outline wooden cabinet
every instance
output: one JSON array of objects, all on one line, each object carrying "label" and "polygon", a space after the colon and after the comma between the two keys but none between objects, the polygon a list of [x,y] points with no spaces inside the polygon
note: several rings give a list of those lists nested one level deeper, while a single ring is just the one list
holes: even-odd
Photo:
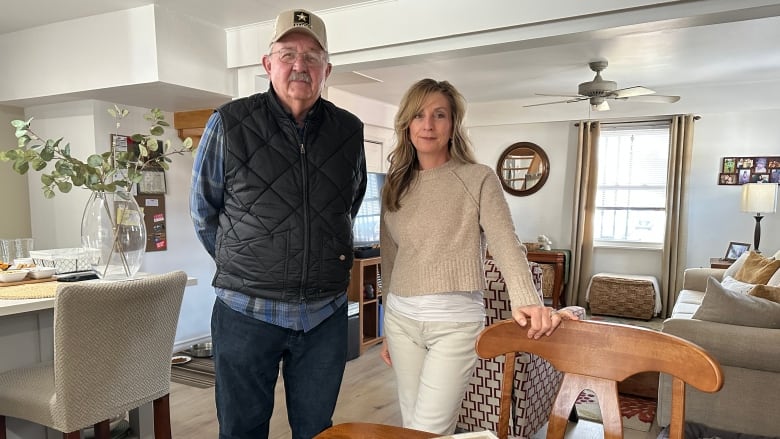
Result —
[{"label": "wooden cabinet", "polygon": [[[381,276],[381,256],[362,259],[356,258],[353,264],[348,292],[348,300],[359,303],[360,354],[370,347],[381,342],[384,338],[380,334],[380,311],[382,294],[380,282]],[[374,293],[372,298],[366,298],[365,291],[368,286]]]},{"label": "wooden cabinet", "polygon": [[716,269],[726,269],[730,267],[733,263],[734,261],[725,260],[721,258],[710,258],[710,264],[711,268]]}]

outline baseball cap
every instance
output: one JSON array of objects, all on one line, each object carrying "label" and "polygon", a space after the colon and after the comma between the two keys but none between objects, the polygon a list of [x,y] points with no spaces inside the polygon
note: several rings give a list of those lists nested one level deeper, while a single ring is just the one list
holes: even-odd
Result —
[{"label": "baseball cap", "polygon": [[271,44],[277,41],[291,31],[301,31],[307,33],[313,37],[325,51],[328,51],[327,42],[326,27],[322,19],[316,15],[308,11],[301,9],[295,9],[282,12],[276,18]]}]

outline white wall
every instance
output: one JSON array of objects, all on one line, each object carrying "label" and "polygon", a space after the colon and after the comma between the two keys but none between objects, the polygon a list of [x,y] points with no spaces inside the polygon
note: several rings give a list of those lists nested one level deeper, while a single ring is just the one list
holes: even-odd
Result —
[{"label": "white wall", "polygon": [[[717,182],[721,157],[742,156],[780,155],[780,110],[741,113],[701,114],[702,119],[696,122],[690,184],[690,196],[687,203],[690,227],[688,231],[687,266],[709,266],[709,257],[723,257],[730,241],[753,243],[754,213],[740,212],[741,186],[719,186]],[[761,224],[762,233],[760,247],[764,254],[770,255],[780,249],[780,212],[766,215]]]},{"label": "white wall", "polygon": [[[2,190],[4,208],[0,210],[0,239],[8,239],[31,236],[29,198],[29,194],[26,176],[16,173],[11,166],[12,162],[0,162],[0,190]],[[0,106],[0,149],[5,150],[16,148],[17,140],[14,134],[15,130],[9,123],[13,120],[24,120],[24,112],[18,108]]]}]

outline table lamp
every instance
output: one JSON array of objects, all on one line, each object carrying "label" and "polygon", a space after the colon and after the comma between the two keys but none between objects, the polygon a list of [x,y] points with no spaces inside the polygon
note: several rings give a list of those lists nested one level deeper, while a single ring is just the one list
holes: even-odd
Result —
[{"label": "table lamp", "polygon": [[778,184],[772,183],[747,183],[742,186],[741,210],[744,212],[755,212],[754,249],[756,253],[760,253],[759,246],[761,230],[760,229],[760,222],[763,217],[761,213],[776,213],[777,201]]}]

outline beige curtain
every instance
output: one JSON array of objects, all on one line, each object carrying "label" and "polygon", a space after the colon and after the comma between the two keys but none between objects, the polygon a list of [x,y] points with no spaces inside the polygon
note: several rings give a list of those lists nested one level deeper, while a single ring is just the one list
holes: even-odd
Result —
[{"label": "beige curtain", "polygon": [[586,306],[585,297],[588,285],[589,275],[592,269],[593,239],[593,221],[595,209],[595,197],[598,173],[597,159],[598,143],[600,132],[600,125],[598,121],[583,121],[579,123],[577,163],[575,168],[578,174],[575,179],[574,204],[573,208],[574,216],[572,223],[572,248],[571,275],[566,300],[566,305],[573,305]]},{"label": "beige curtain", "polygon": [[692,151],[694,124],[695,117],[689,114],[673,116],[670,131],[670,146],[668,170],[666,211],[667,215],[662,265],[662,317],[669,317],[677,295],[682,287],[684,264],[687,248],[687,212],[685,208],[687,204],[687,190]]}]

